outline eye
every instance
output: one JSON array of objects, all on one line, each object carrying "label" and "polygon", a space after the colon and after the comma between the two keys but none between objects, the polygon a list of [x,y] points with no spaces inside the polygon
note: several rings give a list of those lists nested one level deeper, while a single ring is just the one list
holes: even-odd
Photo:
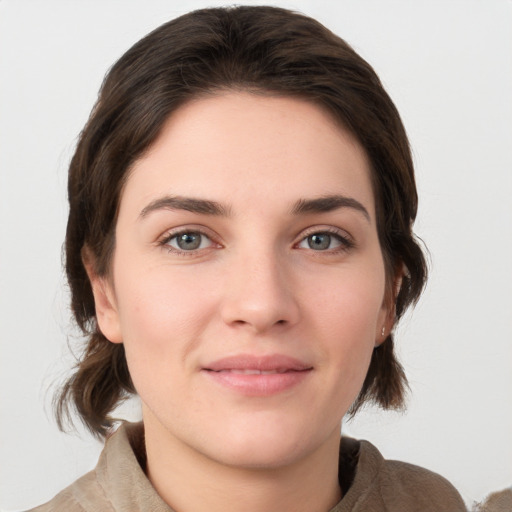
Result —
[{"label": "eye", "polygon": [[202,233],[197,231],[182,231],[182,232],[169,236],[163,241],[163,245],[169,246],[178,251],[185,251],[185,252],[203,249],[210,247],[213,243],[209,237]]},{"label": "eye", "polygon": [[305,237],[299,242],[298,247],[302,249],[311,249],[315,251],[333,251],[347,249],[353,246],[353,243],[347,238],[340,235],[341,234],[326,232],[314,232]]}]

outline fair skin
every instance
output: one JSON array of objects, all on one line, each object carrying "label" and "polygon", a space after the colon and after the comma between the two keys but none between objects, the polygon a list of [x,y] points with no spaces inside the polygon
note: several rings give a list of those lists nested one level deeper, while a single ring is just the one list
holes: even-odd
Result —
[{"label": "fair skin", "polygon": [[103,333],[112,343],[124,343],[130,373],[142,402],[148,460],[148,476],[161,497],[176,510],[190,512],[206,510],[328,511],[342,496],[337,479],[338,449],[342,418],[357,395],[365,377],[374,346],[383,340],[381,330],[390,331],[392,312],[387,306],[385,270],[378,238],[368,160],[361,146],[320,108],[302,100],[227,91],[190,102],[171,115],[154,145],[134,164],[122,194],[116,230],[116,245],[110,278],[99,278],[88,265],[95,295],[98,322]]}]

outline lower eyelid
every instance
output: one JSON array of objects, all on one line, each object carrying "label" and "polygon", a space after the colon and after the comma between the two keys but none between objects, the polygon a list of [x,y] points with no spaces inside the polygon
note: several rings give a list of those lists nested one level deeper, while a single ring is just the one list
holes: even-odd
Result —
[{"label": "lower eyelid", "polygon": [[312,235],[309,235],[300,240],[297,245],[300,249],[304,249],[313,251],[319,253],[329,253],[338,252],[350,249],[354,246],[353,242],[346,238],[339,235],[334,234],[330,233],[321,233],[326,234],[335,239],[337,243],[335,247],[328,248],[324,249],[316,249],[316,250],[311,247],[299,247]]},{"label": "lower eyelid", "polygon": [[[174,231],[168,232],[158,240],[157,244],[167,249],[171,252],[189,254],[189,255],[199,251],[206,250],[212,247],[221,247],[222,245],[211,235],[200,229],[194,229],[193,227],[188,229],[178,229]],[[333,237],[340,244],[331,249],[319,250],[314,252],[322,253],[323,252],[327,253],[329,252],[333,253],[337,251],[341,252],[352,248],[356,245],[352,238],[344,232],[342,233],[334,230],[324,229],[316,229],[302,235],[299,241],[294,244],[297,247],[309,237],[316,234],[327,235]],[[187,233],[196,233],[209,241],[207,247],[200,247],[196,249],[185,250],[178,247],[171,246],[169,242],[177,237]],[[312,251],[315,249],[307,248]]]},{"label": "lower eyelid", "polygon": [[[191,253],[207,248],[214,243],[208,235],[197,230],[181,230],[175,232],[167,233],[157,241],[157,244],[163,248],[167,249],[170,252],[174,252]],[[171,245],[171,241],[176,240],[178,236],[189,233],[195,233],[199,234],[203,238],[209,239],[208,247],[199,248],[197,249],[185,250],[175,246]],[[201,245],[203,242],[201,240]]]}]

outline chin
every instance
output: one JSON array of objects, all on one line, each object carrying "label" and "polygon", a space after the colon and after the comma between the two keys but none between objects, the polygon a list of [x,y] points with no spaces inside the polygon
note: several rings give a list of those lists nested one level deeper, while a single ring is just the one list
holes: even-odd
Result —
[{"label": "chin", "polygon": [[216,457],[218,461],[228,466],[249,469],[276,469],[287,466],[292,464],[301,458],[301,450],[290,446],[283,446],[283,444],[263,444],[258,441],[251,440],[244,446],[233,446],[227,451],[220,452]]},{"label": "chin", "polygon": [[292,464],[314,450],[322,443],[322,439],[314,439],[299,428],[292,428],[284,422],[279,425],[273,424],[269,425],[253,424],[246,428],[241,427],[236,429],[230,428],[223,432],[215,446],[222,447],[213,458],[229,466],[243,467],[249,469],[275,469]]}]

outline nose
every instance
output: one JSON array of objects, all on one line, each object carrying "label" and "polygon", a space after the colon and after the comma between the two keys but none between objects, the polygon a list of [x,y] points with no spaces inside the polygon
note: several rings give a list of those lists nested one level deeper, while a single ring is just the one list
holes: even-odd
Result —
[{"label": "nose", "polygon": [[263,254],[239,255],[236,261],[232,261],[225,277],[225,287],[221,308],[222,321],[231,326],[249,329],[255,333],[264,333],[278,326],[282,327],[294,325],[298,322],[300,313],[293,276],[290,268],[274,254],[270,252]]}]

